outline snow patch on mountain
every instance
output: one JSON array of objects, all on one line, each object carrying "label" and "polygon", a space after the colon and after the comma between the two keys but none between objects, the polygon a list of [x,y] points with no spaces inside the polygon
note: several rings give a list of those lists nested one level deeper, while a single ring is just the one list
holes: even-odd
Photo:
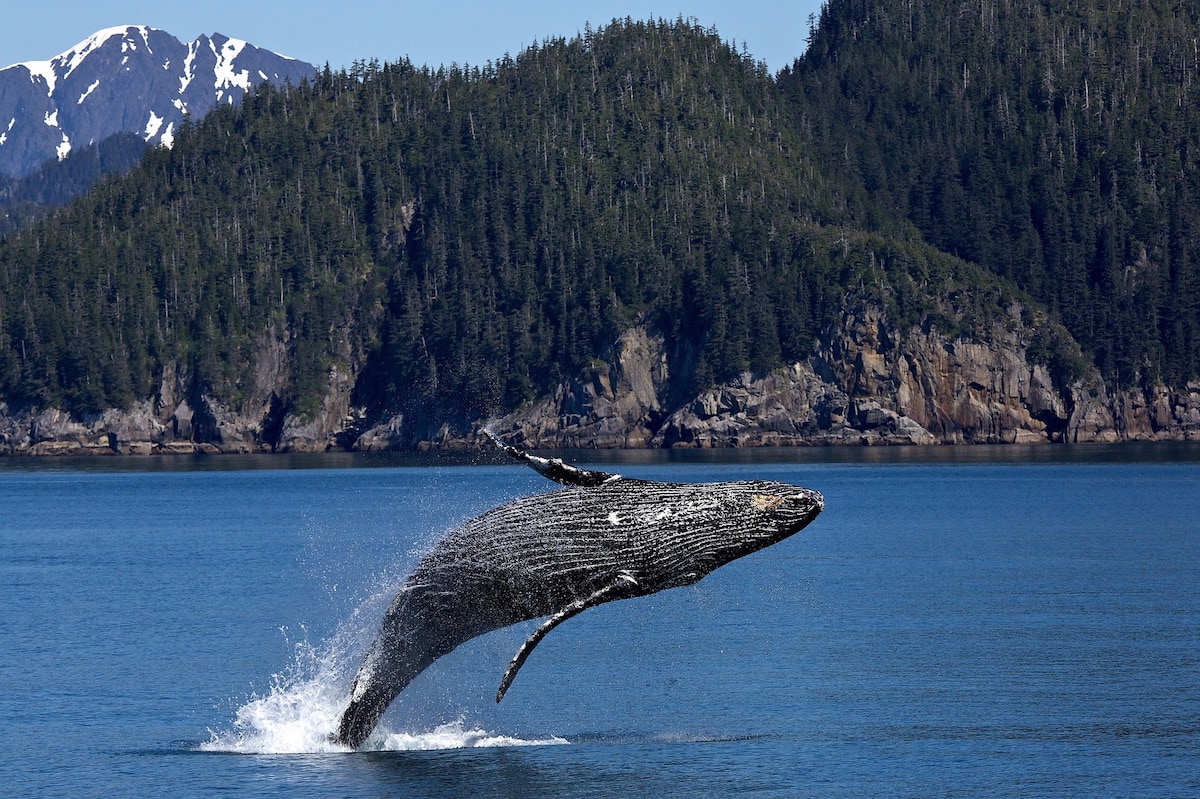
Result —
[{"label": "snow patch on mountain", "polygon": [[198,49],[200,45],[200,40],[198,39],[189,43],[187,53],[184,62],[183,74],[180,78],[180,83],[179,94],[183,94],[191,83],[195,76],[194,68]]},{"label": "snow patch on mountain", "polygon": [[98,78],[80,95],[77,105],[82,104],[85,100],[100,84],[101,80]]},{"label": "snow patch on mountain", "polygon": [[248,69],[238,70],[235,66],[235,61],[247,45],[246,41],[231,38],[226,40],[218,50],[213,42],[214,53],[217,57],[217,62],[214,70],[215,76],[214,88],[217,94],[217,102],[227,101],[232,104],[234,97],[228,90],[232,88],[240,89],[243,93],[252,87]]},{"label": "snow patch on mountain", "polygon": [[60,54],[47,63],[53,64],[60,80],[65,80],[86,62],[88,56],[102,48],[109,40],[118,37],[122,37],[122,52],[134,46],[128,37],[133,31],[139,34],[149,50],[148,39],[150,29],[145,26],[126,25],[107,28],[93,34],[70,49]]},{"label": "snow patch on mountain", "polygon": [[23,68],[28,71],[31,82],[36,86],[39,78],[47,85],[45,92],[47,96],[52,95],[57,81],[57,74],[51,61],[31,61],[14,65],[7,69]]},{"label": "snow patch on mountain", "polygon": [[149,115],[149,119],[146,125],[143,136],[147,140],[153,139],[158,133],[165,119],[159,116],[152,110]]},{"label": "snow patch on mountain", "polygon": [[8,115],[14,122],[0,132],[0,174],[23,176],[47,159],[64,157],[73,142],[96,143],[118,132],[136,133],[152,144],[171,145],[185,118],[198,120],[217,105],[234,104],[263,80],[294,84],[316,75],[316,67],[221,34],[203,35],[186,44],[166,32],[145,26],[129,25],[103,29],[49,60],[24,62],[0,70],[0,119]]}]

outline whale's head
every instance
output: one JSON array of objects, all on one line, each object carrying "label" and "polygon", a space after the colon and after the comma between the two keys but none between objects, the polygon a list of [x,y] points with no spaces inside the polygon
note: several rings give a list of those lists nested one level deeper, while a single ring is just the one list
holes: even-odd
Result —
[{"label": "whale's head", "polygon": [[661,562],[664,580],[672,585],[692,584],[719,567],[790,537],[808,525],[824,509],[824,500],[819,492],[784,483],[765,481],[746,481],[697,485],[691,502],[682,504],[693,512],[680,515],[691,517],[666,534],[659,549],[665,560]]},{"label": "whale's head", "polygon": [[728,539],[721,548],[731,560],[778,542],[798,532],[810,523],[824,509],[824,498],[819,492],[784,483],[767,481],[752,481],[726,484],[733,490],[729,503],[740,518],[728,528]]},{"label": "whale's head", "polygon": [[745,519],[758,531],[749,531],[750,540],[761,542],[765,547],[799,532],[824,509],[824,496],[812,489],[789,485],[785,482],[763,482],[736,483],[742,485],[749,504]]}]

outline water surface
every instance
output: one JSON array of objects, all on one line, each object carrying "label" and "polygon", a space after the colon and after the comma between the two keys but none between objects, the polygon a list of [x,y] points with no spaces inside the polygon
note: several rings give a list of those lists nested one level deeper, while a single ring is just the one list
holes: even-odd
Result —
[{"label": "water surface", "polygon": [[0,780],[14,796],[110,795],[413,796],[728,796],[1195,796],[1200,789],[1200,457],[1186,447],[1067,448],[932,448],[655,455],[574,454],[597,468],[661,480],[779,479],[822,490],[828,510],[795,538],[724,567],[695,586],[595,608],[555,629],[536,650],[499,706],[493,698],[503,670],[534,623],[477,638],[433,666],[395,702],[369,752],[349,754],[326,742],[359,659],[393,590],[423,549],[445,529],[500,502],[552,486],[530,471],[496,461],[333,457],[60,461],[0,460],[0,721],[4,734]]}]

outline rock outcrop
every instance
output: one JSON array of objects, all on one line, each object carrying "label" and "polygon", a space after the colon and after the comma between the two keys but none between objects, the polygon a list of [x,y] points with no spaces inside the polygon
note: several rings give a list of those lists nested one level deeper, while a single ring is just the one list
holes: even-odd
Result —
[{"label": "rock outcrop", "polygon": [[[553,395],[532,406],[492,422],[493,429],[535,448],[630,446],[689,447],[1080,442],[1171,439],[1200,440],[1200,394],[1191,383],[1184,392],[1157,387],[1148,392],[1131,390],[1111,394],[1097,375],[1088,376],[1064,391],[1056,387],[1047,365],[1030,361],[1027,351],[1032,331],[1024,325],[1019,306],[995,325],[988,342],[949,338],[935,330],[897,330],[877,305],[861,301],[847,305],[840,320],[823,331],[810,358],[764,375],[742,374],[663,414],[661,398],[670,382],[662,338],[642,329],[626,333],[618,343],[616,365],[593,370],[591,377],[560,385]],[[653,391],[634,389],[634,376],[653,375]]]},{"label": "rock outcrop", "polygon": [[331,368],[319,413],[308,418],[296,413],[281,401],[278,393],[287,380],[286,342],[281,337],[264,339],[258,346],[249,387],[238,409],[233,408],[208,387],[198,386],[189,371],[172,364],[165,367],[155,399],[141,401],[124,410],[112,409],[77,419],[58,409],[14,409],[0,401],[0,455],[73,455],[235,453],[328,451],[339,446],[339,437],[351,421],[350,397],[354,378],[338,365]]},{"label": "rock outcrop", "polygon": [[[530,448],[611,448],[1090,442],[1141,440],[1200,440],[1200,382],[1175,390],[1160,385],[1147,390],[1111,391],[1094,371],[1064,388],[1056,385],[1048,367],[1029,358],[1030,330],[1018,306],[996,323],[986,341],[951,338],[934,329],[897,329],[878,305],[858,300],[846,304],[839,319],[822,332],[809,358],[765,374],[745,373],[677,403],[670,400],[689,379],[687,358],[672,360],[663,336],[644,323],[630,328],[582,374],[564,382],[533,404],[486,423],[499,434]],[[240,411],[230,408],[209,391],[198,391],[185,369],[167,367],[156,399],[78,420],[59,410],[18,410],[0,403],[0,454],[128,454],[354,450],[459,449],[481,445],[480,425],[415,427],[403,413],[369,424],[363,409],[350,404],[357,373],[341,364],[331,368],[319,411],[304,416],[283,404],[278,393],[287,378],[286,338],[263,340]],[[338,363],[354,363],[346,344]]]},{"label": "rock outcrop", "polygon": [[597,360],[585,374],[574,380],[560,384],[554,392],[526,410],[513,413],[492,422],[494,429],[506,431],[514,441],[541,448],[641,448],[651,445],[665,412],[664,398],[669,387],[668,359],[662,336],[651,333],[644,325],[621,334],[607,361]]}]

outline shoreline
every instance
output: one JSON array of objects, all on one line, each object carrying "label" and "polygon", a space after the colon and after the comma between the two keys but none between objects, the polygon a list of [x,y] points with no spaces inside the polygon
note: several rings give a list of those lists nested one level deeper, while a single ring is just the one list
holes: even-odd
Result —
[{"label": "shoreline", "polygon": [[[1044,451],[1048,453],[1080,448],[1096,451],[1134,447],[1193,448],[1200,454],[1200,435],[1146,437],[1106,437],[1074,442],[1045,440],[922,442],[877,439],[864,437],[860,440],[830,439],[781,443],[676,445],[528,447],[532,451],[574,453],[604,461],[613,460],[676,458],[705,459],[707,455],[739,453],[752,460],[772,460],[771,453],[852,453],[858,451],[901,451],[926,453],[932,460],[942,460],[936,453],[980,451]],[[300,456],[362,456],[382,458],[469,459],[481,453],[491,453],[494,448],[481,435],[435,442],[422,442],[418,447],[398,447],[383,449],[362,449],[331,446],[323,449],[273,449],[265,445],[255,448],[240,444],[236,447],[224,448],[212,442],[170,442],[134,441],[121,445],[73,440],[43,441],[26,448],[0,448],[0,461],[29,461],[69,459],[88,460],[190,459],[205,458],[237,460],[243,458],[285,459]],[[855,456],[817,459],[858,460]]]}]

